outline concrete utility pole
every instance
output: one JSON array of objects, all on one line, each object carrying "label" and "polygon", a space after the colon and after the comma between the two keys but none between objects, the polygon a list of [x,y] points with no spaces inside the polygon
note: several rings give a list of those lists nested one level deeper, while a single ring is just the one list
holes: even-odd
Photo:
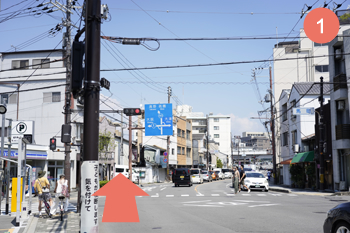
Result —
[{"label": "concrete utility pole", "polygon": [[270,99],[271,117],[271,122],[270,122],[272,137],[272,143],[273,161],[273,168],[274,180],[274,184],[277,184],[277,180],[276,165],[276,158],[275,141],[275,133],[274,116],[274,108],[273,104],[272,81],[272,76],[271,65],[269,68],[270,86]]},{"label": "concrete utility pole", "polygon": [[[168,181],[170,181],[169,167],[170,153],[170,136],[167,136],[167,157],[168,155],[167,162],[167,174],[166,176]],[[168,103],[170,103],[170,99],[172,94],[172,90],[170,86],[168,88]]]},{"label": "concrete utility pole", "polygon": [[84,129],[83,160],[81,168],[81,183],[82,191],[81,198],[82,200],[80,232],[98,232],[98,197],[90,196],[99,189],[99,178],[98,173],[99,169],[98,154],[99,132],[99,119],[100,85],[100,44],[101,28],[101,0],[86,0],[86,7],[85,20],[86,30],[85,35],[86,47],[85,58],[86,62],[85,71],[86,69],[84,100]]},{"label": "concrete utility pole", "polygon": [[132,116],[129,116],[129,180],[132,181]]},{"label": "concrete utility pole", "polygon": [[320,138],[319,145],[320,163],[320,190],[324,190],[325,189],[324,184],[324,142],[324,123],[323,104],[323,100],[324,102],[323,95],[323,77],[320,77],[320,94],[319,98],[320,106],[320,117],[319,126]]},{"label": "concrete utility pole", "polygon": [[[5,129],[5,114],[2,114],[2,122],[1,139],[1,157],[5,157],[4,148]],[[0,160],[0,194],[2,195],[3,182],[3,178],[2,176],[4,173],[3,167],[4,163],[3,160]],[[4,100],[6,98],[3,98],[3,103],[1,104],[5,106],[6,109],[6,104]],[[0,216],[1,214],[1,200],[0,202]]]},{"label": "concrete utility pole", "polygon": [[123,133],[123,112],[120,113],[121,117],[121,138],[120,153],[119,164],[121,164],[121,159],[125,158],[123,156],[123,140],[124,142]]},{"label": "concrete utility pole", "polygon": [[[64,57],[66,57],[66,79],[65,102],[65,109],[64,113],[65,117],[64,122],[66,124],[70,124],[71,118],[71,110],[70,112],[71,104],[71,84],[70,86],[71,80],[71,26],[71,20],[70,13],[72,8],[71,1],[72,0],[67,0],[67,2],[66,9],[67,7],[66,16],[66,31],[63,46],[63,50],[65,45],[66,45],[64,54],[65,53]],[[71,148],[70,143],[65,143],[65,158],[64,171],[65,177],[68,181],[69,188],[71,189],[70,178],[70,150]]]},{"label": "concrete utility pole", "polygon": [[[10,178],[10,167],[11,165],[9,161],[7,161],[6,172],[6,202],[5,213],[8,214],[9,212],[9,196]],[[8,140],[10,143],[8,145],[8,158],[11,158],[11,137],[12,123],[12,119],[6,119],[9,120],[9,125],[8,129],[9,131],[8,136]]]},{"label": "concrete utility pole", "polygon": [[208,115],[206,121],[207,121],[206,134],[206,145],[207,153],[206,151],[207,157],[207,168],[208,172],[210,170],[209,167],[209,133],[208,128],[209,126],[208,121],[209,123],[208,119]]}]

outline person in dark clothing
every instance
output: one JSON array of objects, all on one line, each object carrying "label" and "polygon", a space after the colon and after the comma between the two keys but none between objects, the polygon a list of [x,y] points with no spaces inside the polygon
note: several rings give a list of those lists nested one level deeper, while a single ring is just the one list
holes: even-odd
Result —
[{"label": "person in dark clothing", "polygon": [[241,185],[247,189],[249,194],[250,190],[246,185],[245,186],[244,180],[246,176],[244,169],[244,165],[241,165],[240,174],[239,190],[240,193],[241,189]]}]

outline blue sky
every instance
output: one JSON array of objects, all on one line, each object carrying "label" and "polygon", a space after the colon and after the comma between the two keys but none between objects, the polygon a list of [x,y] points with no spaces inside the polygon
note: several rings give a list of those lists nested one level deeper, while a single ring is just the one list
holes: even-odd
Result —
[{"label": "blue sky", "polygon": [[[179,0],[175,1],[157,0],[137,0],[111,1],[105,0],[101,4],[108,4],[112,20],[103,22],[101,29],[106,36],[135,37],[174,38],[195,37],[193,38],[252,36],[275,36],[277,27],[279,36],[285,36],[289,33],[300,17],[300,12],[305,4],[310,5],[314,4],[316,0],[297,1],[275,0],[263,1],[259,0],[245,1],[222,0],[218,1],[206,0],[197,1]],[[262,106],[258,102],[256,86],[251,84],[241,85],[229,85],[189,84],[188,82],[251,82],[251,69],[259,67],[261,63],[252,64],[172,69],[146,70],[139,72],[101,72],[101,76],[111,81],[111,86],[112,99],[124,107],[138,107],[142,104],[167,102],[166,88],[170,85],[179,102],[193,106],[193,111],[208,113],[232,115],[232,130],[234,135],[240,135],[242,131],[261,131],[265,129],[258,120],[251,120],[250,116],[257,116],[257,111],[262,110]],[[277,40],[243,40],[239,41],[161,41],[158,51],[151,51],[142,46],[121,45],[101,40],[101,69],[178,65],[225,62],[266,59],[270,57]],[[47,15],[43,15],[39,17],[31,16],[16,18],[0,23],[0,51],[6,51],[23,43],[47,31],[59,23],[63,14],[59,11]],[[21,50],[53,49],[62,38],[62,31],[54,37],[47,37]],[[29,4],[38,5],[41,1],[28,0],[6,11],[0,11],[0,19],[3,19],[5,13],[17,10]],[[115,83],[122,81],[142,81],[151,79],[157,82],[179,82],[175,83],[149,84],[150,85]],[[2,10],[23,0],[1,1]],[[258,82],[269,82],[267,69],[258,76]],[[289,35],[296,36],[303,25],[303,18]],[[262,83],[259,87],[262,97],[266,94],[269,86]],[[79,17],[75,12],[71,19],[78,23]],[[318,1],[313,8],[323,5],[323,1]],[[106,97],[111,95],[108,91],[102,90]],[[345,9],[349,3],[347,1],[340,9]],[[172,104],[177,104],[172,98]],[[154,41],[150,46],[155,46]],[[140,7],[147,12],[142,11]]]}]

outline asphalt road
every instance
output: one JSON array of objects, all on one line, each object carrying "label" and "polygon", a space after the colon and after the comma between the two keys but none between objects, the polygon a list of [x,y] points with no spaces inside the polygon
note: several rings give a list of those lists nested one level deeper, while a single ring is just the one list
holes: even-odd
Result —
[{"label": "asphalt road", "polygon": [[[100,197],[99,206],[100,221],[99,226],[99,232],[126,232],[131,233],[148,232],[187,233],[198,232],[202,233],[249,232],[306,232],[310,233],[317,232],[323,232],[323,224],[328,210],[340,203],[350,201],[350,196],[316,196],[271,192],[252,191],[249,195],[245,190],[234,196],[230,180],[223,180],[199,185],[195,184],[191,187],[176,187],[172,184],[158,184],[142,188],[151,196],[147,197],[135,197],[137,204],[140,221],[139,223],[101,223],[105,201],[105,197]],[[122,208],[115,211],[123,211]]]}]

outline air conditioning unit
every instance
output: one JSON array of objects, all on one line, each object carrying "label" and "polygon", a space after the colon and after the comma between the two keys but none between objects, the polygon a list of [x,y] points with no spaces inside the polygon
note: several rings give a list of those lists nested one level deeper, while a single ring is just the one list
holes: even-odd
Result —
[{"label": "air conditioning unit", "polygon": [[295,153],[299,152],[299,144],[294,144],[294,151]]},{"label": "air conditioning unit", "polygon": [[339,102],[338,100],[338,110],[345,110],[345,101],[344,100],[340,100]]},{"label": "air conditioning unit", "polygon": [[335,52],[335,59],[342,59],[342,53],[341,49],[336,49]]}]

